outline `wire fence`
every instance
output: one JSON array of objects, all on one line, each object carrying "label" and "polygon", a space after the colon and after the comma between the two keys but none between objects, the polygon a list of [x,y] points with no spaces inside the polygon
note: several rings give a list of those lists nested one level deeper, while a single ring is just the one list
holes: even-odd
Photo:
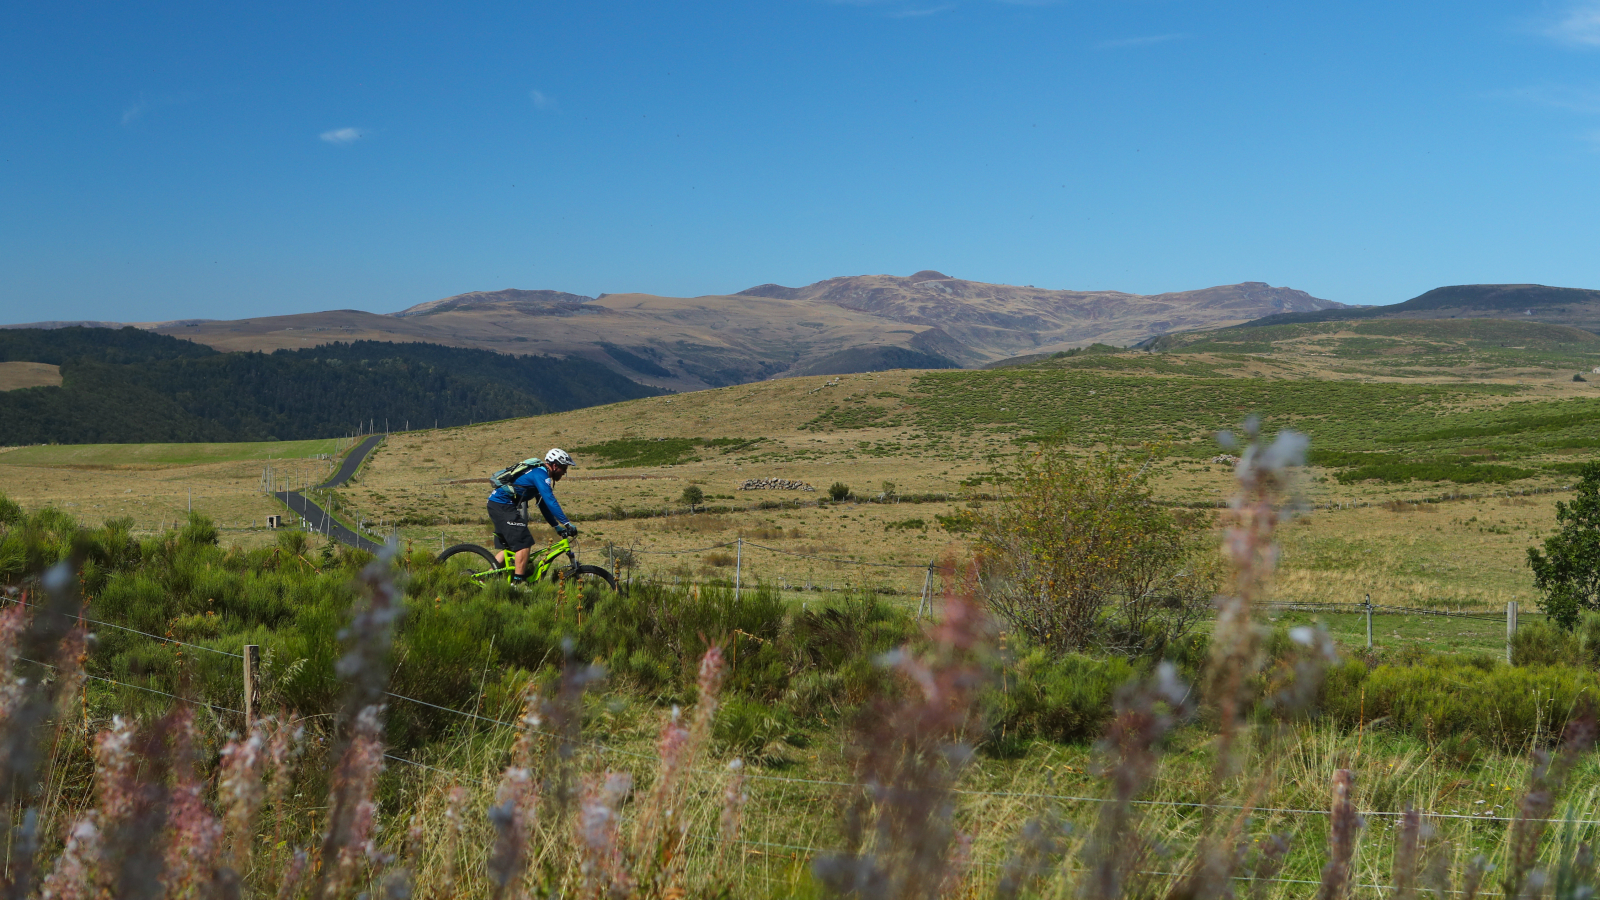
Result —
[{"label": "wire fence", "polygon": [[[1328,816],[1330,809],[1250,806],[1236,804],[1167,800],[1134,800],[1132,804],[1145,806],[1303,816],[1307,815]],[[541,729],[529,722],[509,721],[416,698],[386,690],[384,696],[390,699],[411,703],[472,721],[564,740],[566,736]],[[966,796],[1097,804],[1117,802],[1105,797],[1056,793],[955,789],[953,793]],[[146,637],[161,643],[172,644],[244,661],[247,655],[163,637],[115,623],[62,613],[69,618]],[[121,687],[125,687],[177,701],[205,706],[219,711],[245,715],[242,710],[126,682],[86,673],[87,678]],[[746,772],[745,777],[752,780],[834,788],[860,788],[856,782]],[[576,743],[601,753],[651,760],[659,759],[655,754],[637,752],[595,740],[581,740]],[[1491,813],[1467,814],[1423,810],[1419,814],[1431,818],[1511,822],[1520,817],[1495,815]],[[1549,823],[1570,823],[1585,826],[1600,825],[1600,819],[1560,819],[1534,818],[1527,820]],[[445,769],[390,755],[397,761],[459,776],[466,773]],[[1405,815],[1403,811],[1364,810],[1359,813],[1367,817],[1399,817]],[[704,774],[721,771],[702,767],[694,770]],[[0,598],[11,602],[38,607],[13,598]],[[30,660],[23,660],[52,668],[49,664]]]},{"label": "wire fence", "polygon": [[[1278,807],[1196,801],[1137,799],[1129,802],[1137,807],[1216,811],[1255,816],[1280,816],[1323,819],[1333,814],[1331,809],[1312,807]],[[466,721],[532,733],[556,740],[566,740],[570,737],[542,729],[532,720],[509,721],[388,691],[385,697],[457,716]],[[966,789],[952,789],[952,795],[1093,806],[1120,802],[1113,798],[1086,794]],[[1490,812],[1467,814],[1419,809],[1422,819],[1505,823],[1523,822],[1587,827],[1600,826],[1600,818],[1559,818],[1498,815]],[[749,782],[825,788],[832,791],[866,790],[869,786],[853,781],[819,779],[754,772],[746,768],[741,776]],[[225,713],[246,716],[244,711],[224,705],[84,672],[87,679]],[[241,661],[247,660],[247,655],[163,637],[113,622],[62,613],[75,620]],[[796,862],[811,861],[831,851],[825,848],[740,838],[731,840],[737,845],[788,852]],[[483,774],[435,765],[385,751],[384,759],[454,780],[471,779]],[[659,755],[634,751],[593,739],[579,739],[574,743],[597,753],[656,763]],[[1238,881],[1306,886],[1321,885],[1320,880],[1239,875],[1231,878]],[[1362,810],[1357,814],[1365,818],[1398,819],[1408,813],[1390,810]],[[1189,877],[1193,872],[1156,870],[1143,870],[1138,874],[1176,879]],[[712,776],[727,776],[726,768],[697,766],[689,771]],[[1014,864],[1011,860],[976,860],[972,865],[992,869]],[[1394,886],[1375,883],[1352,883],[1354,887],[1380,892],[1397,890]],[[51,664],[21,657],[23,661],[55,669]],[[1465,895],[1463,891],[1446,889],[1443,893]],[[32,606],[16,598],[0,598]]]}]

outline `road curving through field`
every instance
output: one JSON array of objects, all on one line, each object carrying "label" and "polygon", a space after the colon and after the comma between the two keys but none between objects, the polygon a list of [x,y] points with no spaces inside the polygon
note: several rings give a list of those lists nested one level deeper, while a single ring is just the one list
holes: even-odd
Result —
[{"label": "road curving through field", "polygon": [[[347,545],[375,553],[382,549],[382,545],[363,536],[340,523],[318,504],[300,491],[278,491],[273,494],[293,512],[301,516],[315,532],[324,534]],[[338,487],[353,477],[363,461],[377,446],[382,439],[383,435],[374,435],[367,438],[348,453],[336,473],[326,481],[317,485],[318,489]]]}]

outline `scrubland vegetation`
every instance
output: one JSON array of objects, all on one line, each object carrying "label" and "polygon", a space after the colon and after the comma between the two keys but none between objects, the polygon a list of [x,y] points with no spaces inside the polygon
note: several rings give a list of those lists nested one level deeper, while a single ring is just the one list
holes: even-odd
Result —
[{"label": "scrubland vegetation", "polygon": [[[9,788],[8,896],[1136,897],[1589,896],[1600,767],[1588,746],[1600,676],[1600,620],[1590,586],[1536,589],[1531,547],[1559,574],[1583,569],[1582,525],[1598,507],[1582,487],[1598,402],[1570,374],[1592,365],[1593,340],[1472,323],[1427,337],[1391,321],[1225,330],[1174,353],[1084,352],[1006,369],[789,379],[466,428],[392,435],[336,502],[352,515],[403,523],[401,544],[384,561],[298,532],[270,534],[247,525],[277,508],[258,489],[263,465],[310,484],[328,471],[313,447],[122,448],[34,447],[0,453],[0,520],[1,649],[11,678],[0,692],[0,758]],[[582,523],[585,561],[621,560],[634,578],[625,594],[476,586],[433,558],[441,541],[484,540],[481,476],[556,444],[581,457],[560,496]],[[1378,604],[1503,614],[1505,601],[1571,597],[1548,622],[1528,614],[1506,662],[1504,620],[1379,616],[1370,651],[1359,614],[1273,609],[1266,600],[1357,604],[1369,593]],[[1253,413],[1310,435],[1312,450],[1292,502],[1283,482],[1293,447],[1221,457],[1212,433]],[[260,718],[244,722],[241,651],[262,648]],[[739,491],[752,476],[808,482],[815,492]],[[934,612],[918,618],[918,590],[937,561]]]},{"label": "scrubland vegetation", "polygon": [[[1150,504],[1147,459],[1111,452],[1090,461],[1046,454],[1006,477],[1013,503],[973,510],[980,555],[1012,560],[977,579],[957,556],[936,617],[919,622],[907,608],[865,593],[795,601],[766,586],[638,581],[628,593],[574,596],[558,585],[476,588],[426,550],[400,550],[382,561],[292,532],[258,548],[225,547],[202,515],[175,531],[136,537],[124,521],[86,527],[61,512],[0,502],[0,581],[10,585],[0,642],[11,679],[2,705],[12,830],[7,875],[13,896],[856,896],[887,897],[1416,895],[1423,891],[1578,897],[1591,888],[1600,770],[1592,752],[1600,618],[1583,618],[1577,631],[1525,627],[1511,665],[1488,654],[1433,656],[1413,645],[1339,657],[1327,632],[1265,620],[1293,442],[1246,449],[1234,506],[1205,516]],[[1108,510],[1020,543],[1003,540],[1091,494]],[[240,650],[263,648],[261,718],[242,720]],[[1194,563],[1214,557],[1219,534],[1226,565],[1197,576]],[[1197,597],[1224,598],[1202,615]]]}]

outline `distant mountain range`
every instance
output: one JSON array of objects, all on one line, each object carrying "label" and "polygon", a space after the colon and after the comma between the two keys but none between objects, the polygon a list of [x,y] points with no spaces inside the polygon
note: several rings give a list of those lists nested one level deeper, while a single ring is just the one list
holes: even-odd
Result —
[{"label": "distant mountain range", "polygon": [[1398,304],[1370,307],[1348,307],[1310,311],[1291,311],[1267,316],[1248,322],[1247,327],[1384,318],[1420,319],[1490,318],[1515,319],[1578,327],[1591,332],[1600,332],[1600,290],[1555,287],[1533,284],[1491,285],[1478,284],[1440,287]]},{"label": "distant mountain range", "polygon": [[348,310],[225,321],[192,319],[139,326],[225,350],[305,349],[336,341],[425,342],[519,355],[542,354],[590,360],[639,382],[682,391],[747,382],[783,375],[830,374],[898,368],[974,367],[1013,356],[1060,351],[1097,342],[1126,346],[1163,333],[1237,324],[1278,313],[1314,313],[1348,308],[1301,291],[1254,282],[1148,296],[1110,291],[1063,291],[968,281],[926,269],[907,277],[872,275],[835,278],[798,288],[767,283],[732,295],[678,298],[641,294],[605,294],[594,298],[544,289],[471,292],[425,303],[387,315]]}]

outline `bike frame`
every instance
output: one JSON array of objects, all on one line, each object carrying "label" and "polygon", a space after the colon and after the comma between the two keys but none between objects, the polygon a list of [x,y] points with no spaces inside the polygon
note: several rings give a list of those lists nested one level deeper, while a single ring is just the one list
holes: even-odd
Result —
[{"label": "bike frame", "polygon": [[[560,538],[548,548],[535,554],[530,554],[529,571],[525,572],[525,577],[530,581],[542,581],[548,574],[559,557],[566,555],[569,559],[569,564],[573,566],[577,564],[571,540],[567,538]],[[473,576],[474,580],[486,580],[492,577],[503,575],[508,581],[515,572],[514,552],[505,549],[502,567]]]}]

